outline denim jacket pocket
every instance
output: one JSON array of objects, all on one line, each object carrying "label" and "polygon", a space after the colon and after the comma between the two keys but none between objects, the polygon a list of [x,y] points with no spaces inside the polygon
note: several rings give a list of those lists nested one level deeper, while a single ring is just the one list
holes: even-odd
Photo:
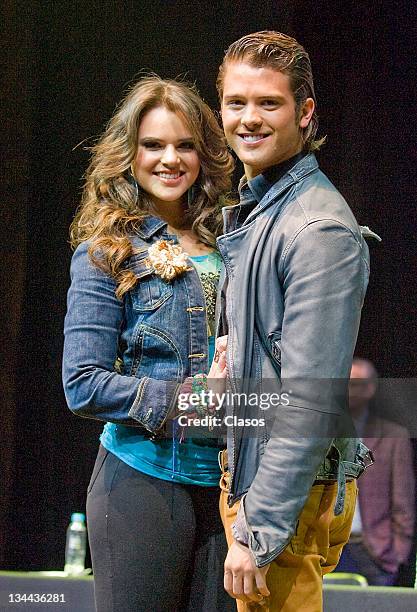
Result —
[{"label": "denim jacket pocket", "polygon": [[173,295],[173,289],[171,283],[163,279],[154,273],[154,269],[148,258],[148,252],[146,251],[133,256],[129,259],[129,269],[134,272],[138,280],[135,286],[131,291],[133,309],[136,311],[146,312],[155,310]]},{"label": "denim jacket pocket", "polygon": [[[129,376],[135,376],[139,378],[145,376],[160,380],[175,381],[181,382],[183,378],[183,365],[180,352],[174,340],[167,330],[163,330],[144,324],[140,324],[136,329],[134,335],[135,353]],[[159,359],[155,360],[151,355],[158,355]]]}]

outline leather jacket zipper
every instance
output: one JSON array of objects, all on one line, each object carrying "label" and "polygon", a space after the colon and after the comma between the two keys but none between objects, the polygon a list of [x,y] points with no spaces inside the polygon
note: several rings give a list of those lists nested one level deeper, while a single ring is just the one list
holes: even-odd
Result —
[{"label": "leather jacket zipper", "polygon": [[[235,429],[234,419],[233,418],[232,431],[232,450],[231,457],[228,457],[228,468],[230,476],[229,487],[228,501],[229,505],[233,497],[232,489],[233,485],[235,461],[235,450],[236,446]],[[233,365],[232,352],[231,350],[233,335],[232,327],[228,325],[228,336],[226,356],[226,361],[228,368],[228,376],[230,384],[233,393],[237,393],[237,390],[234,384],[234,379],[232,373],[233,367],[228,367]],[[230,271],[227,262],[223,260],[226,269],[227,285],[229,286]],[[227,321],[230,321],[229,311],[230,313],[230,300],[226,300],[226,313]],[[232,407],[232,417],[234,417],[234,407]]]}]

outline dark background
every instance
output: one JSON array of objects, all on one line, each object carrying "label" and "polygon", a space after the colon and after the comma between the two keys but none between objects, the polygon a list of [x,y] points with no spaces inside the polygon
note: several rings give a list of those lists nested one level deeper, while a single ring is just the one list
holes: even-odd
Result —
[{"label": "dark background", "polygon": [[416,369],[415,225],[415,128],[416,116],[414,43],[417,12],[412,2],[262,1],[179,2],[165,0],[112,2],[3,0],[1,16],[4,66],[2,147],[5,170],[2,181],[1,272],[4,315],[0,331],[2,351],[1,440],[0,568],[7,569],[50,569],[63,567],[65,531],[71,512],[85,509],[85,492],[97,448],[101,424],[73,416],[66,407],[60,380],[63,321],[71,253],[68,243],[68,228],[79,201],[88,154],[79,143],[100,133],[126,90],[144,68],[166,77],[188,74],[210,105],[218,109],[214,83],[219,63],[228,44],[244,34],[261,29],[276,29],[295,36],[309,51],[314,70],[320,120],[320,135],[328,134],[327,144],[319,154],[319,163],[347,199],[361,224],[368,225],[384,238],[382,244],[371,243],[372,272],[356,353],[372,359],[383,377],[413,377]]}]

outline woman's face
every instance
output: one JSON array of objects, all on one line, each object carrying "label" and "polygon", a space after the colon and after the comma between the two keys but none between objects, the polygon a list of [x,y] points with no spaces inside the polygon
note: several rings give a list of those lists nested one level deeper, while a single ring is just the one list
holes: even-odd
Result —
[{"label": "woman's face", "polygon": [[200,161],[194,145],[192,134],[181,118],[175,113],[163,107],[157,107],[147,112],[142,119],[138,133],[138,147],[134,164],[135,176],[139,184],[152,198],[156,206],[165,203],[180,203],[184,195],[197,179],[200,169]]}]

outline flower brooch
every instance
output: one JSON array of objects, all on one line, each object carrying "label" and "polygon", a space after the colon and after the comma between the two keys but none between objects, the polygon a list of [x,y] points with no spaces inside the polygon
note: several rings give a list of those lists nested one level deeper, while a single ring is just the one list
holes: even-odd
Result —
[{"label": "flower brooch", "polygon": [[156,274],[165,280],[170,281],[174,278],[184,273],[188,268],[187,255],[180,246],[164,239],[160,239],[148,248],[149,260],[153,267]]}]

